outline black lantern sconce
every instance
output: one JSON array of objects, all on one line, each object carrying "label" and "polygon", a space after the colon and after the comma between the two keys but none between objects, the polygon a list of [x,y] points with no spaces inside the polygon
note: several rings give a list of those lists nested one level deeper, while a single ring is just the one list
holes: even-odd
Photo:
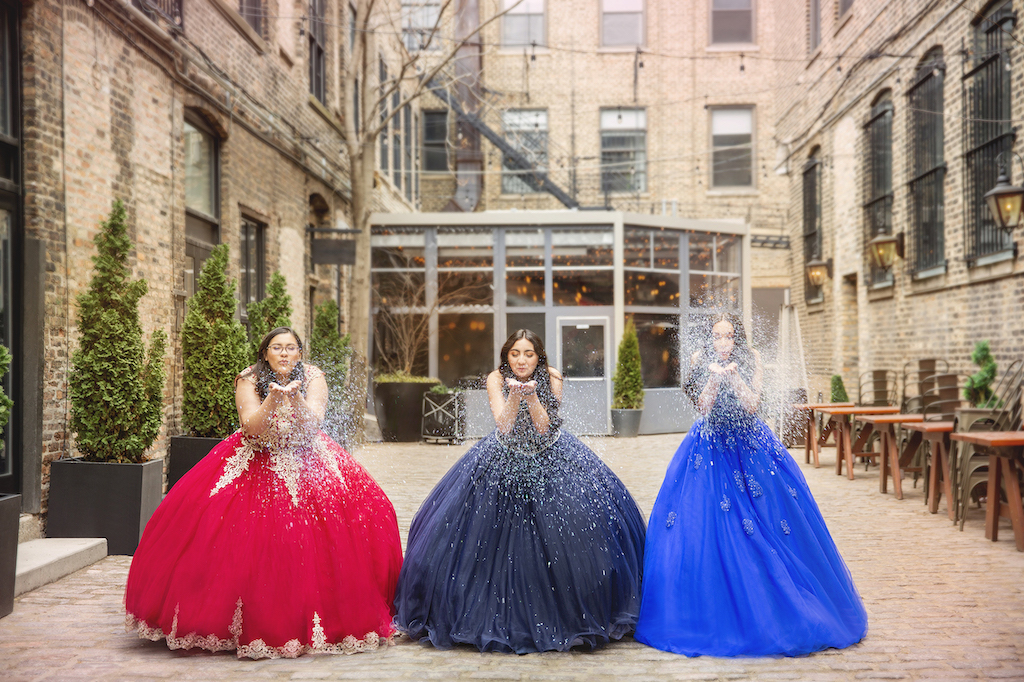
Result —
[{"label": "black lantern sconce", "polygon": [[830,258],[826,261],[824,261],[818,256],[806,263],[806,273],[811,286],[818,287],[822,286],[827,278],[830,279],[833,274],[833,259]]},{"label": "black lantern sconce", "polygon": [[1016,157],[1024,170],[1024,163],[1019,155],[1014,152],[1002,152],[996,157],[996,161],[999,165],[999,174],[996,186],[984,195],[994,221],[998,227],[1009,234],[1020,224],[1022,204],[1024,200],[1024,188],[1011,185],[1012,169],[1012,159],[1010,159],[1009,174],[1004,156],[1008,153]]},{"label": "black lantern sconce", "polygon": [[893,234],[879,234],[869,241],[867,245],[870,257],[875,266],[885,272],[891,269],[897,256],[903,259],[905,250],[904,232]]}]

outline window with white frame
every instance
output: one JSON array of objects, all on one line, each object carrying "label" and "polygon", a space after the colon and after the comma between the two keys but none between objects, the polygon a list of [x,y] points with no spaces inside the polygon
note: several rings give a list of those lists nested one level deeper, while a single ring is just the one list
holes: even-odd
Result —
[{"label": "window with white frame", "polygon": [[817,49],[821,41],[821,0],[808,0],[809,5],[808,9],[809,27],[809,50],[812,52]]},{"label": "window with white frame", "polygon": [[440,45],[439,37],[435,31],[439,21],[440,13],[440,0],[402,0],[402,7],[401,11],[402,21],[403,40],[406,48],[410,53],[426,50],[434,50],[439,49]]},{"label": "window with white frame", "polygon": [[326,39],[325,6],[324,0],[310,0],[309,5],[309,83],[310,93],[322,103],[326,103]]},{"label": "window with white frame", "polygon": [[601,133],[601,175],[603,192],[646,192],[646,111],[642,109],[617,109],[602,110],[600,115]]},{"label": "window with white frame", "polygon": [[600,0],[602,9],[601,26],[601,45],[607,47],[632,46],[643,46],[645,37],[644,0]]},{"label": "window with white frame", "polygon": [[711,44],[748,44],[754,42],[753,23],[753,0],[712,0],[711,33]]},{"label": "window with white frame", "polygon": [[[548,157],[548,114],[546,110],[510,110],[502,113],[503,130],[507,141],[537,169],[546,169]],[[507,156],[503,159],[502,180],[502,192],[513,194],[533,193],[538,191],[520,177],[521,172]]]},{"label": "window with white frame", "polygon": [[503,7],[509,11],[502,18],[501,42],[503,47],[546,46],[545,7],[545,0],[503,0]]},{"label": "window with white frame", "polygon": [[751,187],[753,183],[753,109],[748,107],[742,108],[715,108],[711,112],[712,146],[713,150],[712,167],[712,186],[716,188],[731,187]]}]

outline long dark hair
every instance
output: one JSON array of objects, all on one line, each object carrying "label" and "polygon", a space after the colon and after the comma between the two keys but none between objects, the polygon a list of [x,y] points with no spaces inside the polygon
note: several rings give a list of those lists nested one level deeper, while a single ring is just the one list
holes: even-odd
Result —
[{"label": "long dark hair", "polygon": [[511,334],[501,349],[499,371],[502,377],[502,391],[507,395],[507,384],[505,380],[509,378],[520,380],[514,373],[508,361],[508,355],[514,344],[519,340],[524,339],[531,343],[538,358],[538,363],[532,375],[525,380],[533,380],[537,382],[537,396],[548,412],[549,420],[552,424],[556,423],[559,400],[554,394],[552,388],[547,354],[542,340],[536,333],[527,329],[519,329]]},{"label": "long dark hair", "polygon": [[[272,339],[280,334],[290,334],[294,337],[301,352],[304,346],[298,334],[291,327],[278,327],[267,333],[262,340],[257,351],[257,359],[253,371],[256,378],[257,388],[261,401],[265,399],[269,391],[269,384],[278,378],[266,358],[266,354]],[[299,380],[302,394],[306,394],[304,367],[300,359],[293,368],[288,378],[288,382]]]}]

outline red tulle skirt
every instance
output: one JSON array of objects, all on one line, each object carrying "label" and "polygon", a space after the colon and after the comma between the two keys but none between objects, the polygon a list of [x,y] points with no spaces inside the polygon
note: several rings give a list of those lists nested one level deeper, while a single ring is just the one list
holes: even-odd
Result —
[{"label": "red tulle skirt", "polygon": [[147,525],[131,566],[125,595],[126,625],[148,640],[165,639],[171,649],[198,647],[212,651],[235,650],[240,658],[292,657],[305,653],[355,653],[391,642],[394,592],[403,559],[394,508],[375,480],[346,452],[322,432],[304,446],[276,451],[258,450],[238,433],[224,440],[172,488]]}]

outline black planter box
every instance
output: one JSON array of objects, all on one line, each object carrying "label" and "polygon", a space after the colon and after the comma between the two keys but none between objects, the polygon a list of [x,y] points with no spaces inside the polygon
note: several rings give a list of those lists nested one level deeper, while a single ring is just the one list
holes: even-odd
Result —
[{"label": "black planter box", "polygon": [[429,442],[437,442],[460,443],[464,440],[466,429],[466,414],[464,393],[455,393],[439,394],[428,392],[423,395],[422,410],[422,438]]},{"label": "black planter box", "polygon": [[0,619],[13,611],[15,586],[21,499],[21,495],[6,495],[0,494]]},{"label": "black planter box", "polygon": [[375,411],[383,439],[390,442],[415,442],[421,440],[421,420],[423,395],[435,384],[428,382],[374,382],[374,397]]},{"label": "black planter box", "polygon": [[159,459],[137,464],[104,463],[90,462],[79,459],[64,459],[51,462],[47,537],[102,537],[107,539],[109,555],[132,555],[136,549],[146,524],[161,501],[163,461]]},{"label": "black planter box", "polygon": [[196,464],[206,456],[222,440],[217,438],[185,436],[171,436],[168,458],[168,491],[179,480]]}]

